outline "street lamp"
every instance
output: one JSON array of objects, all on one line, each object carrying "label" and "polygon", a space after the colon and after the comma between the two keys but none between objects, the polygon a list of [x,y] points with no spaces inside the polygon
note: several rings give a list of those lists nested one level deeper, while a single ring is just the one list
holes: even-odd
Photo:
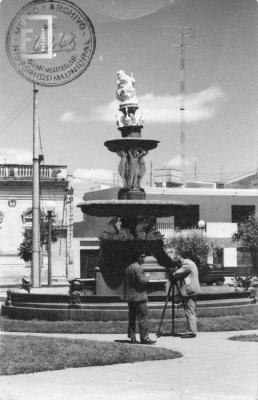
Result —
[{"label": "street lamp", "polygon": [[198,227],[202,232],[206,231],[206,222],[203,220],[199,220],[198,223]]},{"label": "street lamp", "polygon": [[54,220],[53,218],[55,215],[54,216],[55,206],[55,202],[53,201],[49,201],[45,202],[45,209],[47,213],[48,229],[48,241],[47,245],[48,261],[48,286],[50,287],[52,283],[52,262],[51,257],[52,257],[51,253],[52,235],[52,224]]}]

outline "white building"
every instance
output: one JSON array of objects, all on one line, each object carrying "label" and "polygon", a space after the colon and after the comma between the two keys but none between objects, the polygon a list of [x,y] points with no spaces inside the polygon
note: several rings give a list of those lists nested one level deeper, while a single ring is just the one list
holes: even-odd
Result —
[{"label": "white building", "polygon": [[[2,164],[0,166],[0,286],[17,284],[21,283],[22,276],[27,276],[30,280],[31,272],[31,268],[30,263],[25,263],[18,255],[18,248],[23,239],[23,234],[27,228],[31,228],[32,218],[32,165]],[[40,204],[42,211],[46,201],[54,201],[55,205],[55,226],[59,228],[60,234],[58,241],[52,246],[52,257],[53,283],[61,280],[65,280],[68,272],[69,238],[73,232],[68,230],[68,241],[67,238],[67,232],[70,207],[67,207],[67,202],[73,199],[69,194],[67,175],[67,166],[43,165],[40,168]],[[47,277],[47,259],[46,250],[42,248],[41,267],[41,277],[42,283],[46,283]]]}]

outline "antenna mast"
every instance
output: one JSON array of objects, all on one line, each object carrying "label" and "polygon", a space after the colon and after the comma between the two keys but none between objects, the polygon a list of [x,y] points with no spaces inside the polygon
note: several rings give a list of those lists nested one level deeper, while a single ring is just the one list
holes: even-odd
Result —
[{"label": "antenna mast", "polygon": [[186,50],[185,39],[188,37],[195,39],[195,26],[190,26],[188,27],[184,26],[180,27],[181,31],[179,35],[180,37],[180,79],[179,96],[180,118],[180,162],[181,176],[182,184],[184,184],[185,180],[186,153],[185,122],[185,95],[186,91],[185,76],[185,48]]},{"label": "antenna mast", "polygon": [[185,57],[185,51],[186,47],[192,47],[194,46],[189,46],[185,44],[185,39],[190,38],[195,39],[196,35],[196,30],[195,25],[189,26],[180,25],[176,27],[180,29],[179,38],[180,36],[180,43],[171,44],[173,45],[171,46],[180,48],[180,74],[179,97],[180,122],[180,158],[181,180],[182,184],[184,184],[185,180],[186,151],[185,136],[186,138],[185,131],[185,95],[186,91],[185,76],[185,64],[186,66]]}]

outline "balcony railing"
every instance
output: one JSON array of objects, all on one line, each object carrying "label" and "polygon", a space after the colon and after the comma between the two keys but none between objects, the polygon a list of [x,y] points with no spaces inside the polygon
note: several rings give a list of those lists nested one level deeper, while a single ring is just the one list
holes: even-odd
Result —
[{"label": "balcony railing", "polygon": [[[22,164],[0,164],[0,180],[7,179],[32,179],[33,173],[33,169],[32,165]],[[41,165],[40,168],[40,179],[67,179],[67,166],[49,165]]]}]

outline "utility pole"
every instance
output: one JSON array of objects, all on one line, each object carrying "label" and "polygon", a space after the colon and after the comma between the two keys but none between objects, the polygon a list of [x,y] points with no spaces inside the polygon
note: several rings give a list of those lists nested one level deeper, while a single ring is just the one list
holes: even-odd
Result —
[{"label": "utility pole", "polygon": [[195,157],[194,164],[194,179],[196,182],[197,178],[197,162]]},{"label": "utility pole", "polygon": [[196,30],[195,26],[187,26],[179,25],[177,28],[181,29],[179,34],[180,42],[171,45],[174,47],[178,47],[180,50],[180,74],[179,97],[180,122],[180,158],[181,180],[183,185],[185,181],[186,150],[186,143],[185,136],[186,138],[185,129],[185,95],[186,91],[185,76],[185,53],[186,47],[192,47],[194,46],[189,46],[185,44],[185,39],[190,38],[195,39],[196,35]]},{"label": "utility pole", "polygon": [[47,214],[48,224],[48,241],[47,245],[48,259],[48,287],[51,287],[52,283],[52,252],[51,248],[52,234],[52,212],[50,211],[49,210]]},{"label": "utility pole", "polygon": [[32,201],[32,287],[35,288],[40,287],[40,213],[39,190],[39,167],[40,163],[39,158],[39,129],[38,106],[38,90],[35,83],[33,83],[33,178]]},{"label": "utility pole", "polygon": [[73,195],[74,191],[72,187],[68,191],[68,205],[69,209],[68,216],[68,244],[67,242],[68,249],[68,259],[70,265],[72,261],[72,248],[73,230]]},{"label": "utility pole", "polygon": [[223,169],[223,163],[220,167],[220,182],[223,183],[223,172],[224,174]]}]

